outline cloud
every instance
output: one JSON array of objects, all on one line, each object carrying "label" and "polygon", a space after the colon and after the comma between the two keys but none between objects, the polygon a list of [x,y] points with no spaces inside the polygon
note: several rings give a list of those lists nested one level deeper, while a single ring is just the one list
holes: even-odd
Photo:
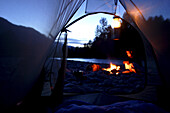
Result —
[{"label": "cloud", "polygon": [[72,38],[68,38],[68,43],[69,45],[74,44],[79,44],[84,45],[82,44],[89,42],[86,40],[81,40]]}]

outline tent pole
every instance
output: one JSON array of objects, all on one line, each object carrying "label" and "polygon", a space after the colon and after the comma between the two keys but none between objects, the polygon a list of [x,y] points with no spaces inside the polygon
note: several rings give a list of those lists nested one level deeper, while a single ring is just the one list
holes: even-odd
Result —
[{"label": "tent pole", "polygon": [[65,28],[65,29],[69,27],[78,21],[90,15],[93,15],[101,13],[103,14],[116,15],[114,13],[102,12],[95,12],[93,13],[88,13],[78,18],[63,28]]},{"label": "tent pole", "polygon": [[58,72],[58,78],[53,90],[51,96],[51,107],[53,108],[61,104],[63,100],[63,92],[64,84],[64,80],[66,65],[66,58],[67,52],[66,54],[67,50],[66,51],[67,43],[67,32],[65,29],[65,41],[63,45],[62,51],[63,53],[63,59],[61,63],[61,67]]}]

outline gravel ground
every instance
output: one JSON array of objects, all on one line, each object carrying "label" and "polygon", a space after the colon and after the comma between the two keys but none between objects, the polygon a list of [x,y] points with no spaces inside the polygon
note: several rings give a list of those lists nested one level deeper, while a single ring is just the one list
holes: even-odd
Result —
[{"label": "gravel ground", "polygon": [[[122,73],[118,75],[114,74],[109,74],[109,72],[101,70],[93,72],[89,67],[92,63],[82,62],[76,61],[68,61],[67,63],[67,67],[64,84],[64,92],[67,93],[79,93],[84,94],[89,93],[100,92],[110,94],[116,94],[129,93],[133,93],[139,91],[144,88],[145,80],[145,75],[143,69],[139,65],[135,64],[133,65],[136,67],[137,73],[122,74]],[[109,67],[109,64],[97,64],[99,65],[103,68],[105,68]],[[123,64],[121,67],[123,68]]]}]

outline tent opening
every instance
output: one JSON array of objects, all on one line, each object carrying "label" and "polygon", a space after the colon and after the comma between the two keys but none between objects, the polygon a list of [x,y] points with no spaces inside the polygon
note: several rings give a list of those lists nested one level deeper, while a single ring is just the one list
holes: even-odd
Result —
[{"label": "tent opening", "polygon": [[[98,21],[99,25],[96,25],[96,29],[94,39],[87,41],[83,43],[79,46],[80,42],[84,42],[83,36],[78,36],[79,40],[75,39],[71,39],[72,33],[79,34],[80,31],[83,34],[87,33],[92,31],[89,31],[91,26],[89,26],[85,29],[81,29],[78,33],[76,29],[68,33],[68,50],[66,72],[64,80],[64,94],[75,94],[100,93],[105,93],[113,95],[116,94],[125,94],[136,93],[144,89],[146,82],[146,73],[145,54],[143,42],[140,35],[136,29],[129,23],[123,19],[121,19],[121,27],[117,28],[112,27],[113,25],[107,21],[107,15],[102,15]],[[69,27],[76,27],[78,22]],[[86,18],[81,21],[86,22]],[[89,18],[91,17],[86,17]]]}]

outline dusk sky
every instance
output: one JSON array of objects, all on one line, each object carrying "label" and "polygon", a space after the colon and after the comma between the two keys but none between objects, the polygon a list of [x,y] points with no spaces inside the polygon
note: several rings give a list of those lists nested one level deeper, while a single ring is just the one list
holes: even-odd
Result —
[{"label": "dusk sky", "polygon": [[[95,32],[97,24],[98,25],[100,25],[99,20],[102,18],[100,17],[104,17],[108,20],[108,24],[111,24],[113,27],[112,20],[113,16],[104,14],[98,14],[96,15],[89,16],[79,21],[68,28],[68,29],[72,32],[68,34],[68,38],[71,39],[69,44],[76,46],[83,46],[83,43],[87,43],[90,40],[94,41],[93,40],[95,36]],[[141,11],[145,18],[146,19],[151,16],[158,16],[163,15],[164,19],[170,18],[169,9],[170,0],[162,0],[160,3],[160,0],[140,0],[142,1],[137,0],[133,0]],[[73,18],[72,20],[74,20],[80,16],[80,15],[84,14],[86,4],[84,3],[76,14]],[[116,14],[122,17],[125,11],[122,5],[119,2]]]},{"label": "dusk sky", "polygon": [[[97,14],[88,16],[77,22],[68,28],[68,29],[72,32],[68,33],[69,42],[68,45],[77,46],[83,46],[84,43],[88,43],[89,39],[90,40],[94,41],[93,40],[95,37],[95,32],[97,25],[100,25],[99,20],[103,17],[105,17],[107,19],[108,23],[108,25],[115,26],[112,23],[113,19],[113,15],[103,14],[99,13],[101,14]],[[76,19],[84,14],[85,14],[85,9],[86,3],[83,3],[83,5],[81,7],[72,19],[71,21],[75,20]],[[120,16],[122,16],[125,11],[123,7],[122,7],[119,3],[118,6],[116,14]]]},{"label": "dusk sky", "polygon": [[[0,16],[15,24],[30,27],[32,27],[47,36],[50,30],[49,28],[51,27],[57,11],[55,9],[57,2],[57,0],[50,0],[52,1],[44,0],[0,0]],[[68,28],[68,29],[72,32],[68,34],[69,41],[69,45],[71,44],[75,46],[76,46],[75,43],[78,46],[83,45],[82,44],[94,39],[95,35],[96,26],[99,25],[99,20],[103,17],[107,18],[108,22],[109,25],[110,23],[113,27],[112,22],[112,20],[113,16],[101,14],[99,14],[95,15],[89,16],[81,20]],[[133,0],[137,5],[146,18],[157,15],[158,17],[161,13],[165,18],[170,18],[169,9],[170,0],[162,0],[160,3],[160,0],[143,0],[139,1],[137,0]],[[79,17],[85,13],[85,8],[86,2],[83,3],[83,4],[76,14],[73,18],[72,20],[74,20]],[[117,9],[117,13],[115,14],[122,16],[124,12],[124,8],[119,4]]]}]

